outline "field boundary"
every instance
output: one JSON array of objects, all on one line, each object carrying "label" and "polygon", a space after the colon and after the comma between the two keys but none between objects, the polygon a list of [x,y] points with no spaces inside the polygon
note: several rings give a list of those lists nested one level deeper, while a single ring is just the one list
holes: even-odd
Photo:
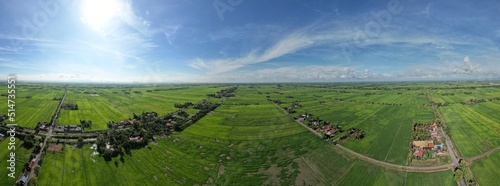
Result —
[{"label": "field boundary", "polygon": [[494,153],[499,150],[500,150],[500,146],[498,146],[494,148],[477,156],[470,158],[465,158],[463,159],[471,163],[473,162],[489,156],[490,154]]},{"label": "field boundary", "polygon": [[[405,166],[393,164],[386,162],[374,159],[370,157],[360,154],[345,147],[339,144],[337,144],[332,146],[337,147],[340,149],[353,155],[364,161],[371,163],[375,165],[387,168],[400,171],[417,172],[435,172],[447,170],[451,170],[452,169],[454,164],[452,163],[444,165],[439,166],[427,167],[423,167]],[[294,120],[294,121],[307,129],[316,135],[322,138],[322,135],[316,131],[313,130],[301,122],[297,120]],[[279,108],[289,116],[290,116],[286,111],[279,106],[275,104],[275,106]]]}]

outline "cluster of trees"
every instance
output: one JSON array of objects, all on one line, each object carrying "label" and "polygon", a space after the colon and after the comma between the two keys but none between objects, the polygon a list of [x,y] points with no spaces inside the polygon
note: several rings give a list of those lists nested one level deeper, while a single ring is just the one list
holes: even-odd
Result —
[{"label": "cluster of trees", "polygon": [[[188,121],[182,123],[180,122],[176,122],[178,123],[174,124],[173,129],[176,131],[181,131],[183,130],[203,117],[210,112],[214,110],[219,106],[220,106],[220,103],[212,103],[206,102],[203,104],[199,104],[202,106],[198,108],[196,108],[200,110],[194,115],[190,117]],[[198,105],[197,103],[195,106],[195,108],[197,104]]]},{"label": "cluster of trees", "polygon": [[187,108],[194,105],[192,102],[188,102],[184,103],[183,104],[181,103],[176,103],[175,102],[174,107],[179,108]]},{"label": "cluster of trees", "polygon": [[463,175],[463,177],[468,185],[478,185],[474,177],[472,172],[464,160],[460,160],[459,165],[461,166],[455,172],[455,174],[457,178],[454,179],[457,179],[458,177],[459,182]]},{"label": "cluster of trees", "polygon": [[336,129],[338,134],[339,133],[344,132],[344,131],[341,126],[335,123],[326,121],[319,118],[320,117],[313,116],[313,115],[309,113],[306,113],[302,115],[304,115],[306,116],[304,119],[306,125],[312,129],[316,130],[318,129],[322,129],[327,125],[331,126],[332,129]]},{"label": "cluster of trees", "polygon": [[238,86],[235,86],[231,87],[227,89],[223,89],[215,94],[207,94],[208,97],[220,98],[223,97],[232,97],[236,96],[232,93],[238,88]]},{"label": "cluster of trees", "polygon": [[362,130],[357,128],[355,128],[352,127],[347,130],[348,131],[347,134],[344,135],[339,138],[341,140],[343,140],[349,137],[353,139],[359,140],[364,138],[365,134],[366,133]]},{"label": "cluster of trees", "polygon": [[367,92],[363,95],[367,96],[374,95],[383,95],[383,93],[377,93],[371,92]]},{"label": "cluster of trees", "polygon": [[87,120],[80,120],[81,127],[84,129],[85,128],[92,128],[92,121],[91,120],[85,121]]},{"label": "cluster of trees", "polygon": [[476,104],[485,102],[490,101],[496,101],[500,100],[500,97],[495,97],[497,98],[492,98],[476,99],[471,99],[467,102],[462,102],[463,106],[464,105]]},{"label": "cluster of trees", "polygon": [[283,103],[282,101],[278,99],[272,100],[269,98],[266,99],[269,101],[270,101],[275,104],[279,105]]},{"label": "cluster of trees", "polygon": [[[121,130],[117,131],[113,130],[108,130],[108,132],[103,134],[99,135],[96,142],[97,146],[97,151],[103,156],[106,161],[110,161],[114,157],[118,155],[123,155],[123,152],[130,154],[131,149],[138,149],[143,147],[147,145],[149,141],[153,136],[143,131],[139,125],[134,124],[135,126],[128,130]],[[132,141],[128,138],[132,136],[137,137],[141,137],[142,140],[140,142],[136,141]],[[81,141],[83,144],[83,138]],[[106,147],[109,145],[109,149]]]},{"label": "cluster of trees", "polygon": [[[148,144],[149,140],[154,140],[153,136],[158,135],[169,135],[173,131],[181,131],[197,121],[218,107],[221,103],[211,103],[206,100],[204,100],[199,103],[195,104],[188,102],[188,104],[179,104],[178,106],[190,105],[199,110],[196,114],[192,115],[189,114],[182,109],[164,116],[160,116],[155,112],[144,112],[139,115],[133,113],[133,122],[132,127],[121,130],[113,130],[110,126],[115,122],[109,122],[108,124],[109,130],[105,133],[99,134],[97,141],[98,152],[103,156],[105,160],[109,161],[118,155],[123,155],[123,152],[129,153],[131,149],[141,148]],[[218,93],[222,96],[228,96],[238,87],[233,87],[226,90],[223,90]],[[130,140],[130,137],[140,137],[140,141]],[[79,139],[78,144],[83,146],[83,139]],[[112,147],[110,148],[106,148],[107,145]]]},{"label": "cluster of trees", "polygon": [[67,103],[63,103],[61,106],[61,109],[70,110],[78,110],[78,105],[76,104]]},{"label": "cluster of trees", "polygon": [[[290,107],[284,107],[283,109],[289,114],[290,114],[297,112],[293,109],[295,108],[299,108],[302,106],[299,103],[299,101],[294,101],[296,102],[292,102],[290,105]],[[277,100],[276,100],[272,102],[276,104],[281,104],[281,101]]]},{"label": "cluster of trees", "polygon": [[413,140],[419,141],[422,140],[427,140],[431,138],[431,136],[430,134],[426,129],[428,125],[429,127],[430,123],[427,124],[416,122],[413,125],[412,131],[412,136]]},{"label": "cluster of trees", "polygon": [[453,96],[456,94],[452,93],[442,93],[442,96]]}]

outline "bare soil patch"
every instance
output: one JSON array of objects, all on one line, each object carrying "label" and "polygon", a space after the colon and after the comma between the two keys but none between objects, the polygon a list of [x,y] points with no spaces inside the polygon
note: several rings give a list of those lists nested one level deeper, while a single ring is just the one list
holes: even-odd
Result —
[{"label": "bare soil patch", "polygon": [[47,151],[58,152],[62,152],[63,145],[61,144],[50,144],[47,149]]}]

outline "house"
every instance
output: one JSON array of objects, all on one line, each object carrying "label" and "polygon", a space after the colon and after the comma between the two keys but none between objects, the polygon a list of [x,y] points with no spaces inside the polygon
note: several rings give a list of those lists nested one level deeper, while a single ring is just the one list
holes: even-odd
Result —
[{"label": "house", "polygon": [[125,120],[123,121],[122,121],[118,124],[125,125],[133,125],[134,124],[134,120]]},{"label": "house", "polygon": [[431,126],[430,124],[430,129],[434,131],[435,131],[437,127],[437,123],[435,121]]},{"label": "house", "polygon": [[413,141],[412,144],[414,149],[430,149],[434,148],[434,142],[431,140],[428,140],[424,141]]},{"label": "house", "polygon": [[24,186],[24,182],[25,184],[28,178],[28,173],[24,173],[21,177],[19,181],[19,183],[23,184]]},{"label": "house", "polygon": [[40,123],[38,127],[39,127],[40,130],[44,131],[48,131],[48,127],[46,122],[42,123]]},{"label": "house", "polygon": [[129,140],[133,142],[137,142],[138,143],[142,141],[142,137],[138,136],[136,137],[129,137]]},{"label": "house", "polygon": [[65,130],[63,126],[56,126],[54,129],[54,131],[60,132],[64,132]]},{"label": "house", "polygon": [[81,129],[80,125],[66,125],[65,128],[65,130],[63,131],[68,132],[80,132],[82,131],[82,127]]},{"label": "house", "polygon": [[443,150],[444,148],[444,144],[438,144],[434,145],[434,150]]},{"label": "house", "polygon": [[325,125],[324,127],[323,125],[323,130],[324,128],[325,132],[330,130],[331,128],[331,126],[329,125]]},{"label": "house", "polygon": [[416,150],[413,154],[413,156],[422,157],[423,157],[423,150]]},{"label": "house", "polygon": [[439,135],[437,131],[433,131],[432,133],[431,131],[431,135],[434,139],[438,140],[441,140],[441,136]]},{"label": "house", "polygon": [[34,157],[30,162],[29,166],[30,170],[34,168],[32,167],[34,167],[36,163],[36,159]]}]

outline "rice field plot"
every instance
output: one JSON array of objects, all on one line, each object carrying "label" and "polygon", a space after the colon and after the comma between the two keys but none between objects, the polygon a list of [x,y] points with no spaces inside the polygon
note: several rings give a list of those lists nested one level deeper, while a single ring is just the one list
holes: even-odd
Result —
[{"label": "rice field plot", "polygon": [[500,139],[497,137],[500,136],[500,119],[498,114],[494,114],[500,107],[499,102],[490,102],[488,103],[483,103],[471,105],[454,104],[449,106],[439,107],[443,116],[446,121],[449,128],[450,137],[452,138],[460,153],[465,157],[472,157],[480,154],[499,145],[500,145]]},{"label": "rice field plot", "polygon": [[361,140],[347,140],[341,143],[350,149],[374,158],[380,160],[403,165],[406,164],[406,160],[407,152],[410,147],[411,135],[411,128],[413,121],[428,122],[435,120],[431,109],[419,106],[407,105],[400,106],[371,104],[362,104],[342,101],[342,102],[329,104],[303,105],[303,108],[298,109],[299,113],[308,112],[325,120],[341,124],[345,128],[353,127],[360,128],[365,131],[365,138]]},{"label": "rice field plot", "polygon": [[[32,149],[26,149],[22,147],[21,146],[22,142],[20,142],[16,137],[16,141],[15,150],[11,151],[8,148],[9,138],[4,139],[6,140],[0,141],[0,168],[1,166],[0,173],[0,185],[14,185],[17,179],[20,175],[24,165],[28,160],[30,156]],[[12,152],[16,153],[15,154],[15,178],[12,178],[7,175],[11,173],[7,168],[7,166],[8,168],[10,163],[6,161],[10,158],[10,154]]]},{"label": "rice field plot", "polygon": [[493,186],[494,185],[498,185],[500,178],[497,176],[500,175],[500,170],[498,166],[500,165],[500,151],[498,151],[480,160],[473,162],[471,169],[477,181],[480,185],[489,185]]},{"label": "rice field plot", "polygon": [[[113,87],[104,89],[79,87],[72,87],[68,93],[65,102],[79,105],[79,110],[62,110],[58,122],[59,125],[72,124],[79,124],[79,120],[92,120],[93,124],[91,130],[98,130],[107,129],[107,122],[114,121],[116,122],[133,117],[133,113],[139,114],[143,112],[157,112],[160,116],[178,110],[173,104],[180,103],[191,102],[196,103],[207,98],[207,94],[215,93],[228,86],[219,87],[207,86],[193,86],[184,87],[183,89],[173,89],[169,86],[159,87],[130,87],[126,88],[120,87]],[[193,109],[187,109],[187,113],[196,113],[197,111]],[[86,91],[91,93],[85,93]]]},{"label": "rice field plot", "polygon": [[453,180],[453,171],[447,171],[427,173],[420,173],[399,171],[387,169],[382,167],[378,167],[363,161],[357,161],[349,170],[349,172],[342,179],[338,185],[457,185]]},{"label": "rice field plot", "polygon": [[107,122],[114,121],[120,121],[132,117],[132,113],[118,107],[112,107],[105,99],[97,97],[89,97],[85,99],[73,98],[71,94],[67,95],[68,102],[74,103],[78,105],[78,110],[61,110],[61,112],[58,121],[58,125],[73,124],[80,124],[80,120],[92,120],[92,130],[100,130],[107,129]]},{"label": "rice field plot", "polygon": [[404,185],[412,186],[433,185],[440,185],[444,186],[457,185],[453,180],[453,172],[451,171],[442,171],[438,172],[428,173],[412,172],[408,172],[405,180]]},{"label": "rice field plot", "polygon": [[[62,88],[55,86],[49,86],[33,87],[26,85],[20,85],[15,88],[16,93],[15,106],[16,121],[12,122],[17,124],[20,126],[32,128],[35,128],[38,122],[50,122],[53,115],[57,108],[59,101],[57,100],[53,100],[53,98],[58,98],[62,97],[64,91]],[[0,107],[0,114],[7,114],[7,99],[2,99],[0,102],[3,106]],[[6,93],[6,89],[1,89],[5,90]]]},{"label": "rice field plot", "polygon": [[189,151],[184,151],[178,150],[179,146],[190,146],[187,144],[183,144],[167,139],[160,139],[157,144],[150,144],[147,148],[132,151],[130,155],[126,154],[120,157],[114,158],[111,162],[106,162],[103,158],[96,156],[92,157],[97,161],[93,162],[91,154],[94,152],[86,145],[80,149],[66,146],[63,153],[48,153],[44,159],[44,163],[41,170],[42,173],[39,178],[39,185],[192,185],[198,183],[205,183],[208,177],[212,176],[215,169],[215,165],[201,159],[193,158]]}]

